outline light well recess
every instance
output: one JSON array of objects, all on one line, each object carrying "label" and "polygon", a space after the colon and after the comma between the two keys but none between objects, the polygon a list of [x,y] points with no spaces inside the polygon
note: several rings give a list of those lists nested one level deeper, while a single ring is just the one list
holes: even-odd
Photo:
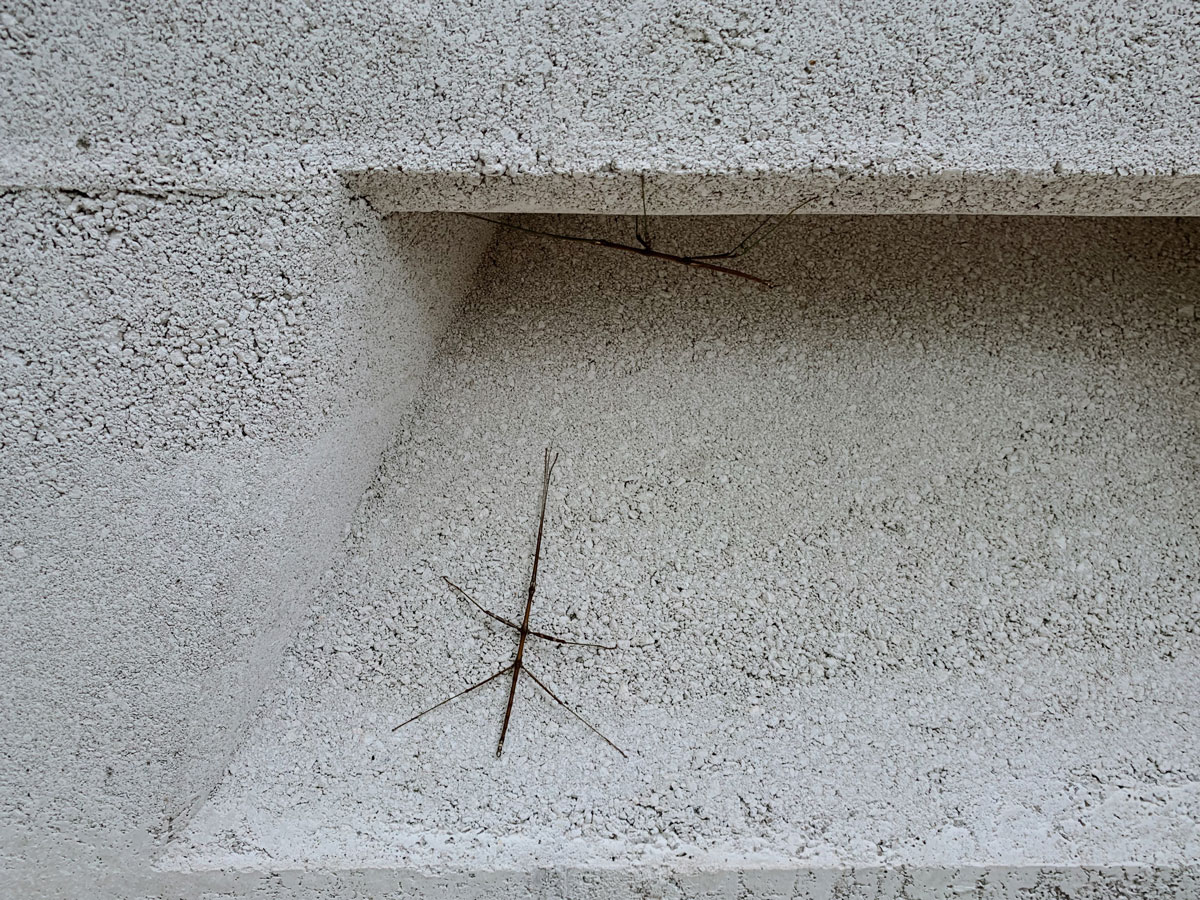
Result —
[{"label": "light well recess", "polygon": [[[738,266],[777,283],[775,288],[601,249],[502,230],[359,510],[345,554],[317,592],[280,677],[278,691],[225,781],[168,861],[193,872],[231,865],[461,873],[521,881],[524,873],[645,872],[652,881],[758,868],[852,882],[863,870],[1031,874],[1032,882],[1127,878],[1117,860],[1168,886],[1195,860],[1197,668],[1199,489],[1196,220],[795,216]],[[536,645],[528,658],[550,685],[631,754],[625,761],[530,686],[522,691],[503,759],[493,758],[504,689],[486,688],[393,734],[396,722],[503,665],[514,641],[445,587],[446,575],[500,615],[519,616],[528,570],[544,446],[562,451],[550,494],[535,626],[589,640],[622,642],[615,652]],[[658,218],[654,233],[678,253],[729,246],[749,218]],[[530,227],[629,239],[632,217],[521,217]]]}]

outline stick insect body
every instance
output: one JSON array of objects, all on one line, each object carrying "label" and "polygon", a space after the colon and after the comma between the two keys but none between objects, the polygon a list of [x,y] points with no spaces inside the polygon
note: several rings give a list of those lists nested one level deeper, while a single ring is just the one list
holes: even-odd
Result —
[{"label": "stick insect body", "polygon": [[511,679],[503,723],[495,754],[497,758],[501,757],[512,714],[519,679],[522,672],[528,675],[539,688],[626,759],[627,754],[581,715],[561,699],[536,675],[524,663],[526,640],[530,636],[560,644],[606,650],[616,650],[616,646],[569,640],[529,628],[531,613],[536,589],[548,491],[552,472],[559,456],[548,448],[545,452],[539,517],[532,568],[522,621],[520,625],[485,608],[446,576],[442,578],[453,592],[467,601],[490,618],[520,633],[515,660],[494,674],[411,717],[393,728],[393,732],[450,702],[468,694],[511,672]]},{"label": "stick insect body", "polygon": [[554,239],[582,243],[612,249],[737,277],[756,283],[766,288],[774,288],[773,283],[744,271],[718,264],[716,260],[731,260],[750,252],[786,219],[818,197],[806,198],[782,215],[769,215],[764,218],[732,249],[721,253],[698,255],[680,255],[654,249],[651,243],[646,197],[645,176],[641,175],[642,214],[638,217],[635,232],[638,245],[626,244],[605,239],[558,233],[528,227],[492,217],[473,213],[463,213],[468,216],[513,230]]}]

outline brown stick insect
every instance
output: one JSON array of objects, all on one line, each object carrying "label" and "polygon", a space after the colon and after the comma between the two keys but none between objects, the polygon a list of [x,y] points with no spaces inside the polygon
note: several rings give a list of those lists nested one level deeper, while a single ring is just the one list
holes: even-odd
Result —
[{"label": "brown stick insect", "polygon": [[774,288],[774,284],[762,278],[743,271],[718,264],[718,260],[731,260],[749,253],[785,220],[804,206],[818,198],[812,196],[801,201],[784,214],[766,216],[731,249],[721,253],[698,255],[680,255],[654,249],[652,245],[647,207],[645,175],[641,174],[642,212],[635,224],[635,235],[638,245],[622,243],[605,239],[559,233],[537,229],[474,213],[463,213],[468,216],[513,230],[559,240],[583,243],[626,252],[737,277],[756,283],[766,288]]},{"label": "brown stick insect", "polygon": [[559,455],[547,448],[545,452],[539,518],[532,566],[523,618],[520,625],[485,608],[465,591],[443,575],[443,579],[454,593],[467,601],[490,618],[519,633],[519,638],[514,661],[497,672],[477,683],[420,712],[393,728],[393,732],[450,702],[466,695],[509,673],[511,680],[503,723],[495,754],[498,759],[502,753],[513,710],[518,681],[522,672],[528,675],[539,688],[626,759],[627,754],[581,715],[556,695],[523,661],[527,638],[534,637],[562,645],[578,646],[604,650],[616,650],[616,646],[570,640],[532,629],[530,625],[531,612],[537,583],[547,499],[551,476]]}]

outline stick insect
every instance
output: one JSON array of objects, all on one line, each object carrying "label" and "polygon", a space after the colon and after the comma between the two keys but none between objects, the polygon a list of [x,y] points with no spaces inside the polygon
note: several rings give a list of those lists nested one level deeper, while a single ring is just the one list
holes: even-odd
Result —
[{"label": "stick insect", "polygon": [[520,634],[514,661],[497,672],[477,683],[420,712],[393,728],[394,732],[425,715],[510,673],[511,679],[502,727],[495,753],[497,758],[501,757],[513,710],[519,677],[523,671],[545,693],[626,759],[627,754],[574,709],[556,695],[523,661],[527,637],[534,637],[562,645],[578,646],[604,650],[616,650],[617,646],[569,640],[530,628],[531,613],[537,582],[548,492],[551,476],[559,455],[547,448],[545,452],[539,516],[532,567],[523,618],[520,625],[485,608],[465,591],[444,575],[443,580],[456,595],[466,600],[485,615]]},{"label": "stick insect", "polygon": [[747,272],[721,265],[716,261],[735,259],[750,252],[786,219],[817,197],[809,197],[802,200],[784,214],[766,216],[730,250],[720,253],[700,255],[680,255],[654,249],[652,245],[647,208],[645,174],[640,175],[642,211],[635,224],[635,235],[638,245],[627,244],[605,239],[566,234],[537,229],[474,213],[463,214],[513,230],[559,240],[584,243],[703,269],[748,280],[767,288],[774,288],[773,283]]}]

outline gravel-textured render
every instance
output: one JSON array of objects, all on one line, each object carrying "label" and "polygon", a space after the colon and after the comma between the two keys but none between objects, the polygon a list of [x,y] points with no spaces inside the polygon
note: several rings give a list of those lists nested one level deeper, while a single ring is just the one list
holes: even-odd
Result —
[{"label": "gravel-textured render", "polygon": [[[1196,223],[1141,220],[794,218],[739,266],[779,283],[776,289],[607,251],[508,233],[493,247],[482,281],[443,344],[358,513],[344,557],[326,575],[249,741],[168,862],[174,869],[326,867],[476,872],[543,867],[686,871],[751,866],[1193,866],[1200,857],[1200,694],[1196,687],[1200,617],[1200,362]],[[613,652],[531,643],[525,661],[561,696],[631,755],[626,761],[524,680],[503,757],[493,758],[506,689],[498,682],[393,733],[393,725],[508,663],[516,641],[445,588],[446,575],[500,615],[519,618],[530,567],[543,447],[562,452],[550,493],[534,626],[581,640],[619,643]],[[657,220],[662,245],[694,252],[728,245],[747,220]],[[631,220],[545,219],[542,227],[624,236]]]},{"label": "gravel-textured render", "polygon": [[917,4],[651,2],[534,3],[487,0],[465,3],[284,0],[280,5],[217,5],[201,11],[179,0],[155,4],[61,0],[50,4],[14,4],[0,14],[0,186],[124,187],[203,194],[303,194],[330,175],[371,173],[358,188],[402,211],[475,210],[632,212],[638,172],[661,176],[663,213],[756,212],[775,208],[781,196],[814,192],[836,212],[993,212],[1045,214],[1198,214],[1200,107],[1196,17],[1189,3],[1036,3],[978,0]]},{"label": "gravel-textured render", "polygon": [[[1178,537],[1194,475],[1194,395],[1195,223],[798,222],[746,264],[782,282],[772,296],[675,267],[502,237],[487,280],[444,345],[494,230],[457,212],[627,215],[640,211],[644,175],[652,214],[718,216],[786,210],[803,200],[803,215],[1200,216],[1200,19],[1189,2],[954,0],[944,3],[286,0],[266,4],[11,0],[0,9],[0,897],[473,898],[801,894],[742,868],[723,868],[727,882],[643,888],[631,855],[594,851],[604,834],[645,835],[642,818],[622,829],[601,804],[579,828],[580,855],[611,867],[570,869],[571,883],[541,882],[542,865],[471,869],[470,855],[432,854],[432,868],[355,868],[360,840],[330,835],[392,813],[396,823],[362,830],[388,859],[404,859],[405,834],[498,834],[451,791],[437,809],[398,788],[455,776],[440,760],[422,782],[400,752],[440,752],[439,729],[499,728],[497,687],[401,732],[372,788],[354,777],[336,717],[347,714],[374,736],[486,665],[466,654],[438,655],[434,630],[478,628],[439,580],[444,573],[516,616],[542,447],[553,441],[564,453],[551,507],[547,574],[535,621],[590,598],[563,627],[632,641],[584,668],[560,648],[533,647],[530,663],[632,753],[631,772],[666,798],[665,772],[692,767],[670,747],[720,747],[756,687],[802,769],[791,793],[754,814],[697,775],[704,813],[662,801],[665,833],[694,852],[743,852],[746,835],[832,833],[822,815],[866,836],[858,806],[830,812],[828,782],[876,791],[883,781],[817,762],[844,747],[817,694],[899,677],[938,707],[929,659],[948,658],[950,686],[1010,659],[1033,690],[1060,685],[1022,670],[1038,639],[1051,666],[1064,633],[1153,691],[1170,687],[1149,648],[1192,636],[1192,544]],[[1200,867],[1185,826],[1162,843],[1166,869],[1072,869],[1072,881],[935,866],[928,882],[805,874],[810,896],[971,896],[1096,900],[1123,894],[1200,896]],[[1112,467],[1145,466],[1155,482],[1089,481],[1086,504],[1182,503],[1158,518],[1043,536],[1044,508],[950,516],[950,501],[981,503],[1004,474],[1021,486],[1039,452],[1083,480]],[[1046,592],[1046,609],[1091,604],[1084,626],[993,618],[1004,604],[1035,605],[1029,585],[984,584],[999,597],[973,619],[977,574],[1008,537],[1104,575],[1114,558],[1129,595]],[[522,694],[507,755],[479,796],[503,797],[528,756],[531,807],[568,782],[538,774],[564,742],[609,766],[608,751],[533,694]],[[943,575],[905,568],[883,599],[887,557],[851,550],[868,520],[883,487],[895,523],[928,514],[929,531],[879,532]],[[311,770],[362,794],[367,817],[332,802],[300,829],[271,766],[298,765],[295,797],[315,801]],[[933,406],[939,392],[1015,402],[1039,371],[1051,415],[1014,419]],[[876,443],[922,428],[960,454],[923,457],[901,441],[870,482],[849,493]],[[1095,783],[1158,799],[1155,769],[1133,756]],[[527,827],[551,856],[589,795],[567,790],[555,823]],[[430,436],[455,403],[490,426],[467,440]],[[453,380],[470,344],[514,385]],[[322,706],[322,665],[349,689],[377,656],[381,681]],[[765,784],[781,754],[755,751],[753,760],[710,764]],[[740,223],[675,224],[682,248],[709,235],[720,245]],[[1092,366],[1142,391],[1081,398]],[[1143,699],[1126,711],[1147,741],[1171,747]],[[1122,807],[1101,842],[1151,832]],[[658,823],[613,776],[611,808]],[[459,534],[497,480],[505,482],[488,521]],[[1071,482],[1041,471],[1037,503],[1068,495]],[[240,793],[268,819],[251,828],[229,806]],[[504,363],[494,342],[526,323],[528,334]],[[361,559],[391,526],[407,530],[386,553]],[[989,460],[980,441],[1004,424],[1003,458]],[[501,658],[510,635],[479,630],[479,642]],[[709,651],[686,643],[701,625],[719,629]],[[902,836],[931,834],[898,814],[887,819]],[[419,628],[379,631],[425,605]],[[768,609],[781,611],[780,628],[750,635]],[[930,821],[954,804],[931,786]],[[534,405],[500,414],[509,389]],[[332,862],[278,871],[307,852]],[[905,359],[921,389],[894,385]],[[646,541],[667,521],[690,534]],[[616,530],[620,499],[638,515]],[[1125,440],[1120,458],[1087,456]]]}]

